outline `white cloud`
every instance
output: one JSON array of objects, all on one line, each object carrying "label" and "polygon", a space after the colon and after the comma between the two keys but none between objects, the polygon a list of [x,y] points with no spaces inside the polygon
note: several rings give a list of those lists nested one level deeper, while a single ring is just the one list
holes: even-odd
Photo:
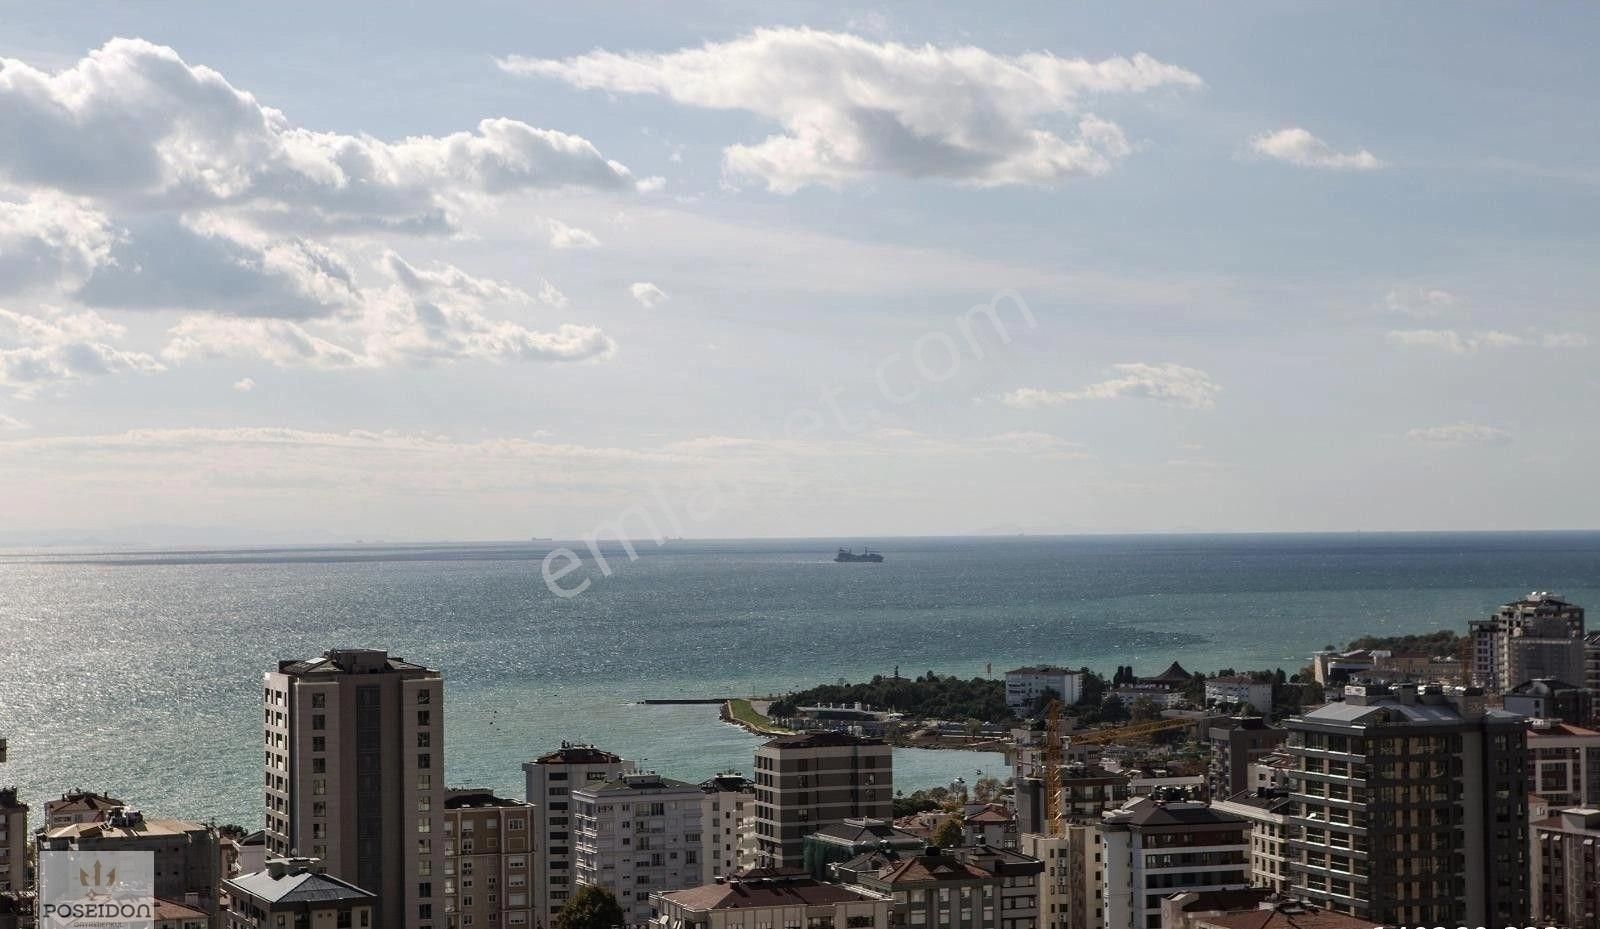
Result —
[{"label": "white cloud", "polygon": [[653,308],[669,299],[667,294],[658,286],[649,282],[635,282],[629,287],[632,297],[645,308]]},{"label": "white cloud", "polygon": [[1382,161],[1365,149],[1344,153],[1334,150],[1329,144],[1302,128],[1292,127],[1255,136],[1250,141],[1251,149],[1258,154],[1276,160],[1301,167],[1335,170],[1371,171],[1385,166]]},{"label": "white cloud", "polygon": [[[749,111],[782,125],[785,131],[755,144],[734,144],[723,151],[725,172],[733,179],[754,179],[783,194],[811,184],[840,185],[877,173],[940,178],[977,186],[1021,184],[1052,185],[1070,177],[1102,174],[1132,150],[1119,127],[1080,110],[1085,96],[1135,93],[1165,86],[1197,87],[1203,83],[1197,75],[1144,54],[1093,61],[1038,52],[1004,57],[976,47],[915,47],[808,29],[761,29],[738,39],[663,54],[596,52],[562,60],[509,57],[499,63],[510,73],[554,77],[581,88],[663,96],[691,106]],[[1078,117],[1066,137],[1057,134],[1062,116]]]},{"label": "white cloud", "polygon": [[224,357],[259,359],[281,367],[304,367],[335,368],[371,366],[370,361],[354,351],[310,331],[302,324],[290,320],[227,318],[205,315],[183,317],[169,332],[169,341],[161,352],[162,358],[172,363]]},{"label": "white cloud", "polygon": [[551,307],[564,308],[568,306],[570,301],[564,294],[549,281],[541,279],[538,297],[541,303]]},{"label": "white cloud", "polygon": [[473,131],[387,142],[367,136],[314,131],[292,124],[284,113],[266,106],[210,68],[187,64],[174,50],[137,39],[114,39],[66,69],[50,74],[17,60],[0,59],[0,139],[0,177],[19,185],[48,189],[136,208],[192,209],[212,205],[242,205],[296,224],[428,232],[449,227],[459,195],[570,186],[618,190],[633,189],[633,175],[580,137],[507,119],[483,119]]},{"label": "white cloud", "polygon": [[1061,391],[1036,388],[1021,388],[1005,394],[1001,400],[1008,405],[1023,409],[1062,405],[1078,401],[1136,397],[1155,400],[1167,405],[1195,409],[1214,408],[1216,395],[1223,390],[1205,371],[1170,363],[1159,364],[1131,363],[1114,365],[1112,369],[1119,376],[1076,390]]},{"label": "white cloud", "polygon": [[1499,428],[1483,425],[1463,422],[1455,424],[1429,427],[1421,427],[1410,429],[1406,434],[1408,439],[1428,444],[1457,446],[1466,445],[1492,445],[1505,444],[1511,441],[1511,434]]},{"label": "white cloud", "polygon": [[1384,305],[1390,311],[1419,318],[1439,315],[1457,305],[1460,301],[1456,295],[1448,291],[1436,288],[1423,289],[1396,289],[1388,291],[1384,297]]},{"label": "white cloud", "polygon": [[0,431],[20,431],[30,428],[30,424],[20,419],[10,416],[4,414],[0,414]]},{"label": "white cloud", "polygon": [[549,242],[552,247],[559,249],[586,248],[598,247],[601,243],[598,238],[588,230],[568,225],[556,219],[547,219],[546,222],[550,233]]},{"label": "white cloud", "polygon": [[237,381],[232,385],[234,390],[238,392],[245,393],[252,391],[256,385],[253,379],[246,377]]},{"label": "white cloud", "polygon": [[0,200],[0,293],[16,293],[36,287],[80,282],[109,259],[115,236],[105,215],[68,198],[42,191],[18,202]]},{"label": "white cloud", "polygon": [[1436,350],[1458,355],[1472,355],[1484,350],[1511,348],[1573,349],[1586,347],[1589,343],[1588,336],[1570,332],[1522,335],[1493,330],[1463,332],[1455,330],[1431,329],[1391,330],[1386,336],[1390,343],[1403,347]]},{"label": "white cloud", "polygon": [[439,263],[426,270],[411,264],[392,250],[384,254],[385,269],[406,291],[419,296],[432,297],[446,295],[484,302],[531,304],[535,299],[524,291],[507,283],[473,276],[452,265]]},{"label": "white cloud", "polygon": [[93,312],[37,316],[0,309],[0,386],[10,387],[19,396],[30,396],[45,387],[63,382],[119,373],[153,373],[164,369],[160,363],[145,353],[125,350],[113,344],[126,333],[123,327],[105,320]]}]

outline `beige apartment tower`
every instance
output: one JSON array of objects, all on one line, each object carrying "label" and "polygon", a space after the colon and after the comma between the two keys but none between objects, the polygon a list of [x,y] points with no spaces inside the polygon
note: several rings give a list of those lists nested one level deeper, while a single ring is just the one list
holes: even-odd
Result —
[{"label": "beige apartment tower", "polygon": [[328,874],[377,895],[377,924],[388,929],[432,929],[443,926],[444,798],[443,680],[440,672],[390,656],[383,650],[338,648],[312,659],[280,661],[277,670],[264,674],[265,831],[268,855],[277,858],[307,856],[322,860]]},{"label": "beige apartment tower", "polygon": [[893,819],[892,749],[881,740],[860,738],[843,732],[819,732],[774,738],[757,749],[755,756],[757,865],[764,867],[803,867],[804,836],[849,819]]}]

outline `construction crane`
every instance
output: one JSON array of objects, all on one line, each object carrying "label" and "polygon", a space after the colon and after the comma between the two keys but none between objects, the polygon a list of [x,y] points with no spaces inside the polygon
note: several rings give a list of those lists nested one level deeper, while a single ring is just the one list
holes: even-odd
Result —
[{"label": "construction crane", "polygon": [[1185,719],[1165,719],[1156,721],[1114,728],[1106,728],[1092,731],[1086,734],[1072,736],[1073,745],[1090,745],[1123,744],[1149,738],[1154,735],[1186,728],[1193,724],[1193,720]]},{"label": "construction crane", "polygon": [[1062,834],[1062,805],[1061,801],[1062,783],[1061,772],[1063,761],[1062,703],[1058,700],[1052,700],[1048,706],[1045,739],[1042,755],[1044,794],[1044,812],[1047,835],[1058,836]]}]

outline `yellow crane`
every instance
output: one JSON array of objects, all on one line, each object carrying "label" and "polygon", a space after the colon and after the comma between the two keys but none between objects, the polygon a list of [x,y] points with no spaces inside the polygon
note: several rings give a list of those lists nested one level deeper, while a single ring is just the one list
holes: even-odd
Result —
[{"label": "yellow crane", "polygon": [[1044,812],[1047,835],[1056,836],[1062,835],[1062,812],[1061,797],[1062,787],[1061,770],[1063,763],[1062,706],[1060,700],[1052,700],[1048,707],[1045,740],[1041,762],[1044,768]]},{"label": "yellow crane", "polygon": [[1142,740],[1158,734],[1186,728],[1193,724],[1193,720],[1183,719],[1165,719],[1156,721],[1113,728],[1098,729],[1085,734],[1071,736],[1074,745],[1091,745],[1122,744]]}]

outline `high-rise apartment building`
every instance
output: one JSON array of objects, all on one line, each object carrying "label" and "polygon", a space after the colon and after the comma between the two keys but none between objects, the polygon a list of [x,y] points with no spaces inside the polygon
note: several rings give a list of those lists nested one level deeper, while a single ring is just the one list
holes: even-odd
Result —
[{"label": "high-rise apartment building", "polygon": [[280,661],[277,670],[264,674],[264,757],[267,851],[274,858],[310,857],[321,860],[327,874],[376,894],[377,924],[389,929],[428,929],[443,925],[444,779],[443,682],[441,673],[372,649],[338,648],[312,659]]},{"label": "high-rise apartment building", "polygon": [[1104,813],[1102,827],[1106,864],[1104,884],[1105,926],[1109,929],[1160,929],[1162,900],[1172,894],[1187,891],[1204,892],[1245,889],[1250,885],[1249,826],[1243,818],[1212,809],[1206,802],[1183,799],[1167,801],[1158,796],[1137,797],[1122,808]]},{"label": "high-rise apartment building", "polygon": [[574,787],[571,794],[574,817],[575,876],[578,883],[603,887],[615,894],[629,925],[642,925],[652,919],[650,895],[701,886],[705,795],[699,785],[664,778],[654,773],[633,773],[608,782]]},{"label": "high-rise apartment building", "polygon": [[757,864],[763,867],[803,868],[803,837],[821,827],[859,818],[889,819],[893,816],[892,752],[885,742],[832,731],[777,737],[763,744],[755,753]]},{"label": "high-rise apartment building", "polygon": [[754,866],[756,859],[755,830],[755,783],[740,773],[718,773],[700,785],[704,795],[704,821],[702,863],[702,883],[711,883],[716,877],[730,875]]},{"label": "high-rise apartment building", "polygon": [[525,800],[533,805],[535,862],[533,878],[534,924],[548,926],[574,890],[576,857],[574,852],[571,792],[577,788],[616,780],[634,771],[634,764],[615,754],[588,744],[563,742],[560,748],[523,764],[525,779]]},{"label": "high-rise apartment building", "polygon": [[1276,749],[1287,737],[1286,730],[1269,726],[1263,718],[1258,716],[1241,716],[1216,720],[1206,729],[1210,748],[1210,756],[1206,778],[1209,796],[1215,800],[1234,796],[1249,789],[1249,764]]},{"label": "high-rise apartment building", "polygon": [[443,892],[446,929],[498,929],[536,925],[532,919],[534,808],[524,801],[498,797],[487,789],[450,789],[444,802],[444,865]]},{"label": "high-rise apartment building", "polygon": [[29,838],[27,826],[29,807],[19,800],[16,788],[0,788],[0,892],[19,892],[25,890],[29,884],[27,871]]},{"label": "high-rise apartment building", "polygon": [[1292,806],[1289,820],[1292,893],[1325,908],[1392,925],[1510,925],[1528,917],[1527,742],[1522,717],[1486,708],[1482,689],[1403,684],[1346,687],[1345,698],[1290,719],[1287,750],[1297,761],[1289,775]]},{"label": "high-rise apartment building", "polygon": [[1493,693],[1504,693],[1527,681],[1539,678],[1551,678],[1572,682],[1583,681],[1585,673],[1585,616],[1583,608],[1550,593],[1535,591],[1523,599],[1502,605],[1491,618],[1469,622],[1469,634],[1472,644],[1469,675],[1471,684]]}]

